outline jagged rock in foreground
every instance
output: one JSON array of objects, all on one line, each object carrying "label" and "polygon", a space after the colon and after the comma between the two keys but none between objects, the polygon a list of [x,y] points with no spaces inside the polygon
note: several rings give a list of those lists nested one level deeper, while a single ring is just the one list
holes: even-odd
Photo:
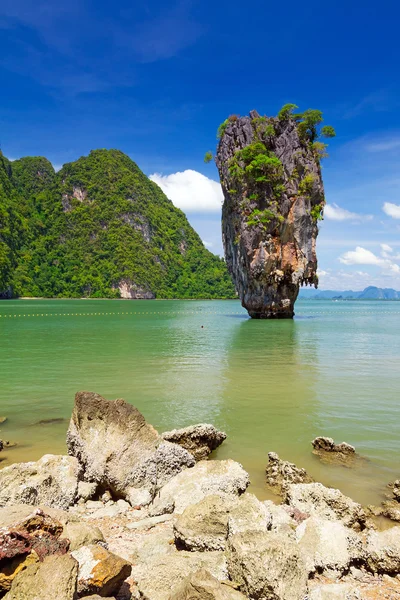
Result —
[{"label": "jagged rock in foreground", "polygon": [[290,506],[310,516],[314,515],[328,520],[341,521],[345,526],[360,529],[365,528],[366,516],[362,506],[343,494],[337,489],[325,487],[320,483],[300,483],[287,485],[285,500]]},{"label": "jagged rock in foreground", "polygon": [[174,589],[169,598],[170,600],[245,600],[245,596],[228,585],[222,584],[205,569],[201,569],[189,575],[178,587]]},{"label": "jagged rock in foreground", "polygon": [[78,563],[78,578],[77,589],[80,596],[97,593],[103,596],[107,596],[118,593],[118,592],[126,578],[130,575],[132,567],[127,561],[98,545],[91,545],[87,546],[83,546],[70,554]]},{"label": "jagged rock in foreground", "polygon": [[80,475],[80,466],[76,458],[68,456],[45,455],[38,462],[17,463],[0,470],[0,506],[19,504],[37,505],[42,504],[52,507],[67,508],[77,500],[78,494],[78,479]]},{"label": "jagged rock in foreground", "polygon": [[215,494],[236,497],[242,494],[247,488],[250,482],[248,474],[239,463],[230,459],[218,461],[200,461],[194,468],[183,471],[168,482],[160,491],[150,508],[150,514],[154,516],[172,512],[181,513],[190,505],[194,504],[210,494]]},{"label": "jagged rock in foreground", "polygon": [[69,555],[59,556],[49,556],[41,563],[37,563],[29,566],[15,577],[10,591],[4,596],[4,600],[48,600],[52,599],[63,600],[76,600],[77,581],[78,563]]},{"label": "jagged rock in foreground", "polygon": [[266,480],[267,484],[276,494],[281,495],[283,494],[286,487],[292,483],[311,483],[314,481],[312,477],[308,475],[305,469],[297,467],[295,464],[280,459],[277,453],[273,452],[268,452],[268,463],[266,467]]},{"label": "jagged rock in foreground", "polygon": [[251,111],[249,116],[242,117],[232,116],[223,125],[216,160],[224,196],[222,219],[223,240],[226,262],[233,279],[242,304],[253,318],[291,318],[294,314],[294,305],[301,284],[317,285],[317,269],[316,240],[318,232],[317,222],[321,218],[325,202],[321,173],[319,148],[314,142],[318,134],[315,130],[311,133],[290,111],[276,118],[262,117],[255,111]]},{"label": "jagged rock in foreground", "polygon": [[69,454],[77,458],[82,467],[86,481],[95,482],[99,487],[110,491],[115,495],[126,499],[133,505],[144,505],[149,503],[160,488],[184,468],[193,466],[195,462],[193,456],[182,447],[163,440],[156,430],[146,422],[142,414],[134,407],[121,399],[109,401],[97,394],[90,392],[80,392],[76,394],[75,403],[67,436],[67,445]]},{"label": "jagged rock in foreground", "polygon": [[296,542],[287,537],[274,532],[259,532],[254,530],[249,532],[240,533],[232,536],[228,542],[228,568],[231,579],[239,584],[241,589],[249,598],[271,600],[300,600],[306,596],[307,588],[307,575],[305,565]]},{"label": "jagged rock in foreground", "polygon": [[227,438],[226,433],[218,430],[211,424],[199,424],[180,429],[175,429],[162,434],[163,439],[180,445],[191,453],[197,461],[207,458],[211,452],[217,448]]}]

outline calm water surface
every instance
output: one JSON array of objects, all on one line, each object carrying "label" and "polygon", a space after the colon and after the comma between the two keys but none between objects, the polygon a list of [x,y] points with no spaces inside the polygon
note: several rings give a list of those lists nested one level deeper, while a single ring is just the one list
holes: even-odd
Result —
[{"label": "calm water surface", "polygon": [[[29,300],[0,302],[0,414],[9,418],[0,428],[0,438],[17,441],[18,447],[1,452],[2,466],[20,460],[36,460],[44,453],[65,453],[65,435],[75,392],[83,389],[97,392],[109,399],[121,397],[136,405],[160,431],[200,422],[210,422],[227,432],[228,438],[215,455],[219,458],[231,457],[240,461],[250,473],[254,491],[265,498],[264,472],[268,451],[274,450],[282,457],[303,466],[318,480],[337,487],[361,502],[378,502],[385,484],[400,476],[400,415],[399,392],[400,368],[400,302],[362,302],[298,301],[295,321],[252,321],[236,301],[184,301]],[[353,469],[323,465],[311,452],[311,440],[317,435],[327,435],[354,444],[359,452],[369,459],[364,466]],[[65,419],[57,423],[37,424],[47,419]]]}]

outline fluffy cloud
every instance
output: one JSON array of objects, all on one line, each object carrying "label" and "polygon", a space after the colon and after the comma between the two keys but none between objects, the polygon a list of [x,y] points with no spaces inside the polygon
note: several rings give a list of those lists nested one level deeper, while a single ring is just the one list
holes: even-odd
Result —
[{"label": "fluffy cloud", "polygon": [[220,212],[223,200],[223,196],[220,184],[198,172],[193,170],[187,170],[166,176],[156,173],[149,176],[152,181],[159,185],[164,192],[174,205],[186,212]]},{"label": "fluffy cloud", "polygon": [[385,202],[382,208],[385,213],[389,216],[395,219],[400,219],[400,205],[392,204],[394,203]]},{"label": "fluffy cloud", "polygon": [[388,244],[381,244],[382,249],[381,256],[378,256],[372,252],[358,245],[355,250],[344,253],[339,259],[340,262],[347,265],[368,265],[379,266],[385,271],[394,274],[400,274],[400,267],[395,261],[400,257],[389,254],[392,250]]},{"label": "fluffy cloud", "polygon": [[372,219],[372,215],[361,215],[347,210],[338,206],[338,205],[334,203],[332,204],[327,204],[324,209],[324,217],[329,220],[340,221],[352,220],[353,221],[366,221]]}]

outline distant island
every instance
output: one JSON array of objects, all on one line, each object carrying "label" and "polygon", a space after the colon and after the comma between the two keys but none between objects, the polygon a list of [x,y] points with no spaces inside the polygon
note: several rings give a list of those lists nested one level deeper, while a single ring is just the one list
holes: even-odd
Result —
[{"label": "distant island", "polygon": [[373,286],[369,286],[361,291],[355,291],[349,290],[345,291],[325,290],[320,290],[309,288],[302,288],[299,295],[299,298],[316,300],[335,299],[352,300],[350,299],[365,300],[400,300],[400,292],[390,288],[380,288]]}]

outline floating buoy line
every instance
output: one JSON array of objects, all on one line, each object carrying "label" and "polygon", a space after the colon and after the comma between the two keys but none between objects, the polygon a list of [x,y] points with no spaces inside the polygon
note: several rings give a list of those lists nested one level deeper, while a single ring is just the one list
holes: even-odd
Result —
[{"label": "floating buoy line", "polygon": [[[138,316],[163,315],[171,316],[182,315],[218,315],[223,316],[240,315],[247,316],[246,312],[240,311],[225,313],[217,311],[131,311],[129,312],[103,312],[81,313],[70,312],[66,313],[41,313],[7,314],[0,314],[0,319],[8,319],[58,317],[85,317],[108,316],[129,316],[134,315]],[[317,315],[321,315],[326,316],[330,315],[343,316],[351,315],[364,316],[377,316],[385,314],[394,315],[399,315],[400,312],[386,311],[345,311],[341,312],[337,311],[314,311],[310,313],[296,313],[297,317],[304,316],[311,317]]]}]

